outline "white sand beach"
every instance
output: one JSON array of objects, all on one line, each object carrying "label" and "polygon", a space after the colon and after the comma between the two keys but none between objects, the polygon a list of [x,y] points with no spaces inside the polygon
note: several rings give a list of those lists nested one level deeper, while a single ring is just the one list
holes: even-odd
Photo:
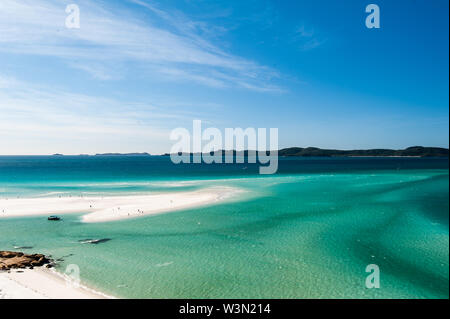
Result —
[{"label": "white sand beach", "polygon": [[36,269],[11,270],[10,272],[0,272],[0,299],[98,299],[113,298],[82,286],[77,286],[67,282],[62,275],[57,274],[54,270],[42,268]]},{"label": "white sand beach", "polygon": [[229,199],[238,193],[243,191],[239,189],[230,187],[213,187],[195,191],[162,193],[148,195],[92,197],[79,196],[75,197],[15,198],[6,198],[0,199],[0,218],[48,215],[58,215],[70,213],[87,213],[82,218],[82,222],[103,222],[119,220],[157,214],[191,208],[205,206]]},{"label": "white sand beach", "polygon": [[[148,195],[89,197],[82,196],[74,197],[16,198],[0,199],[0,218],[34,216],[62,215],[72,213],[86,213],[80,218],[84,222],[91,223],[112,221],[163,213],[184,209],[205,206],[226,200],[244,191],[238,188],[226,187],[213,187],[195,191],[163,193]],[[68,284],[64,277],[52,269],[37,268],[31,269],[12,270],[8,272],[0,272],[0,299],[77,299],[110,298],[110,297],[84,287],[79,287]]]}]

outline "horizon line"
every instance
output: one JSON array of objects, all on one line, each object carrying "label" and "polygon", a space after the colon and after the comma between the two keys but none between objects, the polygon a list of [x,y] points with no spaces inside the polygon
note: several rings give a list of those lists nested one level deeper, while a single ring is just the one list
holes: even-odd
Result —
[{"label": "horizon line", "polygon": [[[57,153],[41,154],[0,154],[0,156],[44,156],[105,156],[109,155],[114,156],[126,155],[130,156],[134,155],[139,156],[165,156],[178,153],[173,153],[167,152],[154,154],[147,152],[115,152],[93,153],[88,153],[66,154],[55,152]],[[376,150],[397,151],[401,151],[413,148],[436,149],[440,149],[450,151],[449,147],[431,146],[422,146],[416,145],[403,148],[393,149],[395,148],[365,148],[347,149],[323,148],[310,146],[306,147],[302,147],[296,146],[281,148],[277,150],[279,152],[283,150],[294,149],[311,149],[331,151],[342,151],[346,152],[357,151],[371,151]],[[230,150],[226,150],[222,149],[215,152],[225,152],[229,151],[238,152],[247,152],[251,151],[258,152],[258,150],[239,150],[234,149]],[[209,154],[216,151],[209,152],[178,152],[184,154]],[[266,150],[266,152],[271,152],[275,150]]]}]

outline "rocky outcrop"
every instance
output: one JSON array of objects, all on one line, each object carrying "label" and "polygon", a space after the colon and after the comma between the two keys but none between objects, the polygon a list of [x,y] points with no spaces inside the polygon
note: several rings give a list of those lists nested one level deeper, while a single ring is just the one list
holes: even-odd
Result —
[{"label": "rocky outcrop", "polygon": [[25,254],[21,252],[4,251],[0,251],[0,271],[7,271],[13,269],[21,269],[39,267],[46,265],[47,267],[51,267],[51,260],[44,255],[40,254]]}]

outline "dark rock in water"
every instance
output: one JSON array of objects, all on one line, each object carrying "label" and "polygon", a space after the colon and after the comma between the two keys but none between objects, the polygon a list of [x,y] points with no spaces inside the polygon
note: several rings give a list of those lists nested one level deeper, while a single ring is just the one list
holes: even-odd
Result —
[{"label": "dark rock in water", "polygon": [[106,242],[112,240],[109,238],[104,238],[102,239],[87,239],[79,240],[80,243],[85,244],[97,244]]},{"label": "dark rock in water", "polygon": [[56,216],[49,216],[48,219],[50,221],[59,221],[62,219],[60,217]]},{"label": "dark rock in water", "polygon": [[17,269],[32,268],[50,264],[51,260],[45,256],[41,254],[25,254],[21,252],[0,251],[0,270],[7,271],[11,269]]},{"label": "dark rock in water", "polygon": [[18,254],[20,254],[24,255],[21,253],[19,253],[7,251],[1,251],[0,254],[0,258],[9,258],[18,257],[22,256]]}]

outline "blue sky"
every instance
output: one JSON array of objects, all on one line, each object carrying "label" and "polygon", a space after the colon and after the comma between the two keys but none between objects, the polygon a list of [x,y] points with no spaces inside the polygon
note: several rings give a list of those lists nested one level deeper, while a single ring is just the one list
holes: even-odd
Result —
[{"label": "blue sky", "polygon": [[[448,0],[364,1],[360,0],[272,1],[255,0],[237,1],[175,0],[156,1],[142,0],[87,1],[83,0],[1,0],[0,8],[0,154],[30,154],[120,152],[168,152],[173,143],[169,139],[170,130],[179,127],[191,128],[193,119],[201,119],[206,127],[279,127],[280,147],[297,146],[347,149],[388,147],[401,148],[416,145],[448,147],[449,112],[448,103],[449,67]],[[365,6],[376,3],[381,9],[381,29],[365,28]],[[81,29],[66,29],[65,6],[74,2],[80,7]]]}]

